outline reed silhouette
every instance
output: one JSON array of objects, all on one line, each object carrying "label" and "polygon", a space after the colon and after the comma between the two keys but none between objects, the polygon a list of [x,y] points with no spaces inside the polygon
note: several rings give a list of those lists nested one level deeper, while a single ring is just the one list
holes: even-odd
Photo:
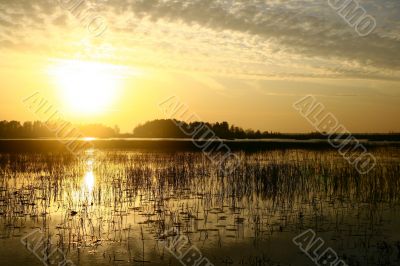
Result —
[{"label": "reed silhouette", "polygon": [[[164,247],[163,243],[175,235],[165,233],[185,234],[196,247],[216,265],[251,265],[291,265],[287,258],[296,258],[298,265],[305,265],[310,262],[307,256],[302,257],[290,239],[307,228],[312,228],[327,241],[349,265],[399,265],[397,229],[389,221],[398,221],[400,208],[399,149],[386,147],[374,151],[378,161],[377,166],[366,175],[361,175],[335,151],[316,151],[299,149],[277,150],[257,152],[236,152],[241,159],[239,167],[229,175],[211,162],[200,152],[148,152],[112,150],[102,150],[90,151],[82,157],[75,157],[67,153],[40,153],[0,154],[0,230],[1,239],[12,239],[27,234],[34,228],[41,227],[46,228],[45,235],[73,261],[79,261],[80,265],[90,265],[94,259],[105,264],[181,265]],[[285,254],[278,253],[283,249]]]}]

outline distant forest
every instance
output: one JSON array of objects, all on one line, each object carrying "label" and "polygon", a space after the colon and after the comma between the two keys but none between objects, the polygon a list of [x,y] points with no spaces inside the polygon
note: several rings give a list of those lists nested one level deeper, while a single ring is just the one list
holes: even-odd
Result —
[{"label": "distant forest", "polygon": [[[180,121],[168,119],[150,121],[136,127],[133,132],[133,137],[140,138],[202,138],[209,128],[218,137],[222,139],[295,139],[299,140],[316,139],[326,139],[326,136],[318,132],[292,134],[266,131],[262,132],[259,130],[255,131],[251,129],[245,129],[232,125],[227,122],[207,123],[209,122],[196,122],[188,123]],[[364,139],[380,141],[400,141],[400,133],[389,133],[385,134],[352,134],[359,139]],[[186,135],[181,128],[185,129],[189,132],[201,127],[203,129],[193,135]],[[210,133],[205,138],[212,136]],[[346,139],[346,135],[341,137]]]},{"label": "distant forest", "polygon": [[[4,139],[7,138],[13,139],[20,138],[50,138],[55,137],[54,133],[48,129],[48,127],[45,122],[37,121],[30,122],[30,121],[22,123],[18,121],[0,121],[0,138]],[[74,125],[74,127],[80,131],[83,135],[87,136],[103,138],[114,137],[118,137],[120,132],[118,127],[111,128],[100,124],[89,124],[87,125]]]},{"label": "distant forest", "polygon": [[[203,138],[218,137],[222,139],[296,139],[300,140],[311,139],[327,139],[323,134],[316,132],[300,134],[290,134],[255,130],[249,129],[245,129],[232,125],[227,122],[207,123],[209,122],[196,122],[188,123],[181,121],[166,119],[147,121],[146,123],[135,126],[132,133],[120,133],[119,126],[110,127],[99,124],[74,125],[84,136],[102,138],[116,138],[120,137],[129,138]],[[0,139],[37,138],[50,138],[55,137],[53,132],[49,130],[45,122],[36,121],[32,122],[4,121],[0,121]],[[388,133],[386,134],[353,134],[356,138],[361,139],[395,141],[400,141],[400,133]],[[186,135],[180,128],[186,129],[189,132],[202,128],[195,135]],[[215,134],[205,134],[208,128]]]},{"label": "distant forest", "polygon": [[[163,119],[161,120],[153,120],[137,126],[133,131],[133,136],[139,138],[193,138],[191,137],[200,138],[208,138],[213,136],[212,134],[208,134],[205,132],[209,129],[218,137],[222,139],[260,139],[280,135],[280,133],[264,132],[256,131],[249,129],[245,130],[242,128],[232,125],[227,122],[207,123],[209,122],[197,122],[187,123],[182,121],[167,119]],[[185,129],[189,132],[192,132],[196,129],[202,129],[194,135],[186,135],[181,128]]]}]

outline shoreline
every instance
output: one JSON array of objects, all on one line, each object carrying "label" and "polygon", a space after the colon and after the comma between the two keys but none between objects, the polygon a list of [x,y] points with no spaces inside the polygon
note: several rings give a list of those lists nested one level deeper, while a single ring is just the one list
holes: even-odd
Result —
[{"label": "shoreline", "polygon": [[[194,144],[192,139],[92,139],[88,140],[77,140],[81,142],[90,142],[97,149],[141,150],[158,151],[201,151]],[[269,139],[267,140],[222,140],[226,145],[234,151],[248,151],[290,149],[330,150],[334,150],[327,140],[313,139],[309,140]],[[58,139],[0,139],[0,152],[62,152],[67,150],[64,146]],[[371,149],[383,147],[400,147],[400,141],[377,141],[359,140],[365,147]],[[210,140],[195,140],[199,144],[206,144]]]}]

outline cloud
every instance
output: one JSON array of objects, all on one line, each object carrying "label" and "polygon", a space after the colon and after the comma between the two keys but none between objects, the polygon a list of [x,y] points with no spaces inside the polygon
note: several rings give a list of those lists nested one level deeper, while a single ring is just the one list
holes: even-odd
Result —
[{"label": "cloud", "polygon": [[[378,2],[370,0],[358,1],[370,15],[375,17],[378,25],[375,31],[366,37],[361,37],[329,6],[327,1],[295,0],[180,0],[104,0],[96,4],[96,10],[108,20],[110,26],[104,41],[114,46],[116,51],[115,56],[117,60],[160,67],[226,75],[242,75],[258,78],[313,77],[397,79],[400,69],[400,26],[398,19],[400,13],[400,3],[396,0],[383,0]],[[58,6],[56,1],[27,1],[20,0],[10,1],[0,0],[0,28],[17,30],[1,37],[0,47],[9,49],[12,43],[22,42],[29,43],[25,38],[16,38],[17,34],[38,27],[59,37],[58,31],[62,31],[66,34],[73,31],[84,32],[69,13]],[[32,38],[36,45],[45,44],[50,41],[36,32],[38,39]],[[65,42],[78,40],[64,38]]]}]

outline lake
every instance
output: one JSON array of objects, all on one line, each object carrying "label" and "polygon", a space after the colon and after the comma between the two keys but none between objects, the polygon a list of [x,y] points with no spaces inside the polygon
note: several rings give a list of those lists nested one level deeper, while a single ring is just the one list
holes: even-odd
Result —
[{"label": "lake", "polygon": [[[313,245],[312,251],[319,255],[329,246],[346,265],[400,265],[400,149],[395,145],[378,145],[370,148],[378,163],[368,174],[362,175],[333,149],[309,142],[267,142],[266,146],[260,146],[258,141],[251,149],[240,149],[247,146],[242,142],[232,150],[241,162],[232,172],[222,171],[201,152],[184,146],[174,150],[173,140],[143,144],[127,145],[118,140],[111,145],[99,142],[95,149],[88,150],[78,156],[59,150],[56,141],[18,141],[2,141],[0,157],[0,249],[1,265],[28,265],[59,264],[61,253],[69,262],[64,265],[195,265],[188,256],[178,257],[191,250],[196,250],[194,257],[203,265],[315,265],[312,259],[294,243],[293,238],[311,229],[324,244],[319,248]],[[50,255],[56,250],[59,257]]]}]

